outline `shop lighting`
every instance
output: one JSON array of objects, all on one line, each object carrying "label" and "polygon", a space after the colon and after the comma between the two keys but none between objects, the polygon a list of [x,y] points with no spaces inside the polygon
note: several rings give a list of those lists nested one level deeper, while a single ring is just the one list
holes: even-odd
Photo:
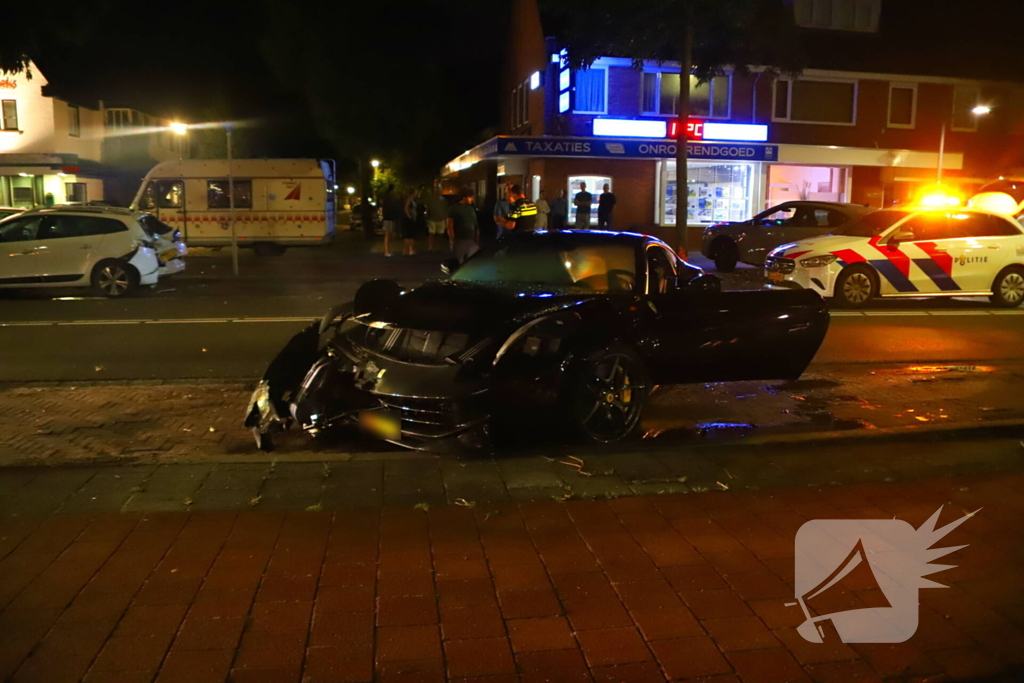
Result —
[{"label": "shop lighting", "polygon": [[536,90],[540,86],[541,82],[541,71],[535,71],[530,77],[530,90]]},{"label": "shop lighting", "polygon": [[570,99],[569,92],[562,92],[559,97],[559,113],[564,113],[569,109],[569,105]]},{"label": "shop lighting", "polygon": [[988,114],[992,111],[991,107],[983,105],[978,105],[971,110],[972,113],[976,115],[984,115]]},{"label": "shop lighting", "polygon": [[604,137],[633,137],[663,139],[667,133],[667,123],[663,120],[643,120],[596,118],[593,122],[593,135]]},{"label": "shop lighting", "polygon": [[705,122],[703,128],[703,136],[704,140],[759,142],[766,142],[768,138],[768,126],[761,124],[737,124]]}]

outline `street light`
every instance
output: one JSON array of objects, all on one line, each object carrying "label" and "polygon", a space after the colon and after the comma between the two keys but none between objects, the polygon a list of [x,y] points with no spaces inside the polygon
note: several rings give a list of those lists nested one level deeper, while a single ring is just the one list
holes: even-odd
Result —
[{"label": "street light", "polygon": [[346,189],[347,193],[350,195],[354,194],[356,188],[352,186],[348,186]]},{"label": "street light", "polygon": [[235,223],[235,197],[233,181],[232,137],[233,129],[233,122],[198,124],[176,123],[170,123],[170,128],[175,134],[185,135],[190,128],[210,128],[223,127],[226,132],[226,145],[228,170],[229,198],[229,219],[232,253],[232,267],[233,275],[239,275],[238,247]]},{"label": "street light", "polygon": [[[947,120],[943,119],[941,127],[940,139],[938,155],[937,176],[937,185],[941,186],[944,157],[945,138],[946,134]],[[975,116],[982,116],[991,113],[992,108],[984,105],[977,105],[970,110],[970,113]]]},{"label": "street light", "polygon": [[374,169],[375,169],[379,167],[381,162],[377,159],[374,159],[370,161],[371,165]]}]

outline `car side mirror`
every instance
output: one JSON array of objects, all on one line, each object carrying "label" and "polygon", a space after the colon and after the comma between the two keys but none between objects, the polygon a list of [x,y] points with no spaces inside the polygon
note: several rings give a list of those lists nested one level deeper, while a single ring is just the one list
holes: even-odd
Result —
[{"label": "car side mirror", "polygon": [[911,241],[915,239],[915,236],[913,232],[908,230],[900,230],[893,235],[890,241],[895,242],[900,242]]},{"label": "car side mirror", "polygon": [[721,281],[715,274],[703,273],[685,283],[681,290],[692,291],[721,292]]},{"label": "car side mirror", "polygon": [[443,274],[451,276],[458,270],[462,263],[456,258],[449,258],[442,261],[440,268]]}]

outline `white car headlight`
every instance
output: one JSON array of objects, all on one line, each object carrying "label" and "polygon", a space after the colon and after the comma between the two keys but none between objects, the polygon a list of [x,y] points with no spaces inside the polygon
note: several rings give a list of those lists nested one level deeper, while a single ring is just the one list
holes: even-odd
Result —
[{"label": "white car headlight", "polygon": [[816,268],[826,266],[836,261],[838,257],[833,254],[828,254],[826,255],[811,257],[800,260],[800,265],[806,268]]}]

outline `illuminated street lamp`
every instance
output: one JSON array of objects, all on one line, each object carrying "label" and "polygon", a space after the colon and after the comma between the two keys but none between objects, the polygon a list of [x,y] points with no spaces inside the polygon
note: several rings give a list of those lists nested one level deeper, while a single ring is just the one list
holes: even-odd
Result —
[{"label": "illuminated street lamp", "polygon": [[370,161],[372,168],[376,169],[380,166],[380,162],[378,159],[374,159]]},{"label": "illuminated street lamp", "polygon": [[239,275],[238,247],[235,223],[235,197],[233,181],[232,136],[234,124],[230,122],[217,123],[197,124],[171,123],[170,128],[175,134],[185,135],[190,128],[203,128],[220,127],[226,130],[226,145],[228,169],[229,213],[229,219],[232,253],[232,269],[235,276]]},{"label": "illuminated street lamp", "polygon": [[350,195],[354,194],[356,188],[352,186],[348,186],[346,189],[347,193]]},{"label": "illuminated street lamp", "polygon": [[[944,159],[945,138],[947,122],[944,118],[942,123],[938,155],[937,176],[937,185],[941,186]],[[984,105],[977,105],[970,110],[970,113],[975,116],[982,116],[991,113],[992,108]]]}]

